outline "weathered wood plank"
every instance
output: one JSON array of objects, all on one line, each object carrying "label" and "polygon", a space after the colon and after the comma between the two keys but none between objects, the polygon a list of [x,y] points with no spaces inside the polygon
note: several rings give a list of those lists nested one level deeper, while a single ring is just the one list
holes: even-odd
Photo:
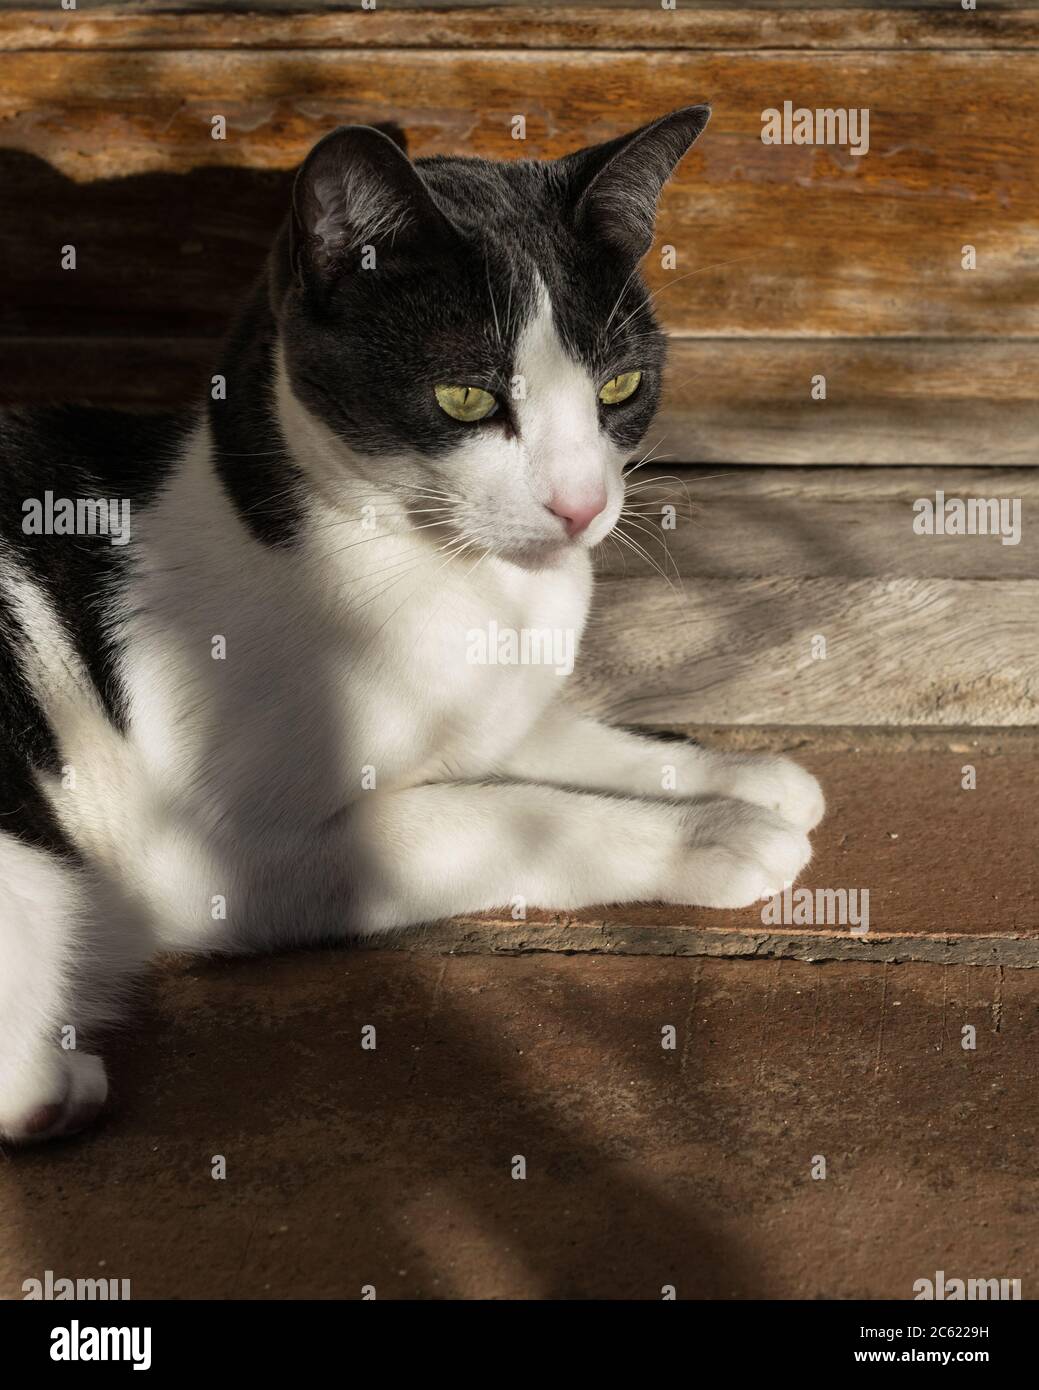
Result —
[{"label": "weathered wood plank", "polygon": [[0,8],[0,51],[158,49],[320,49],[365,47],[488,49],[721,49],[834,50],[1030,48],[1039,44],[1039,15],[1034,8],[1011,10],[932,8],[705,8],[665,10],[637,0],[622,6],[565,4],[556,6],[506,5],[404,7],[397,0],[367,12],[312,5],[285,13],[285,7],[212,8],[165,6],[158,10],[118,4],[66,13],[53,6]]},{"label": "weathered wood plank", "polygon": [[[73,183],[42,161],[18,151],[0,149],[0,184],[6,193],[0,205],[0,262],[4,269],[4,292],[0,297],[0,334],[16,337],[220,338],[261,267],[290,200],[292,171],[205,167],[186,174],[148,173],[84,184]],[[77,270],[63,271],[57,249],[70,242],[76,246]]]},{"label": "weathered wood plank", "polygon": [[[77,11],[91,13],[116,9],[128,16],[144,16],[169,13],[180,15],[231,13],[269,14],[330,13],[355,11],[360,8],[361,0],[77,0]],[[426,11],[469,14],[487,9],[504,16],[511,10],[523,7],[520,0],[378,0],[378,10]],[[822,0],[814,9],[820,14],[862,10],[882,12],[931,11],[947,8],[948,0]],[[565,4],[553,7],[553,11],[606,11],[612,13],[647,10],[647,0],[566,0]],[[0,11],[43,13],[53,8],[54,0],[0,0]],[[784,14],[805,10],[805,0],[755,0],[754,9]],[[996,0],[999,12],[1025,11],[1035,8],[1035,0]],[[706,13],[731,10],[731,0],[697,0],[696,9]]]},{"label": "weathered wood plank", "polygon": [[[752,723],[990,725],[1033,725],[1039,717],[1039,581],[800,578],[698,580],[676,595],[658,580],[606,579],[597,594],[596,614],[577,667],[577,690],[594,711],[631,723]],[[813,638],[826,638],[826,659],[812,659]]]},{"label": "weathered wood plank", "polygon": [[[663,198],[657,243],[676,247],[677,267],[665,272],[652,252],[647,263],[664,319],[674,331],[697,335],[1039,337],[1039,192],[1028,112],[1039,77],[1039,53],[859,53],[855,54],[472,52],[434,50],[410,59],[402,50],[324,52],[11,53],[0,98],[0,143],[37,155],[78,180],[155,171],[178,173],[204,165],[288,169],[321,133],[342,120],[400,120],[416,152],[554,155],[705,95],[715,98],[715,122]],[[761,144],[761,112],[791,97],[804,106],[870,108],[870,153],[860,159],[836,148]],[[526,114],[528,138],[519,150],[509,123],[517,112]],[[212,115],[227,116],[228,140],[210,139]],[[961,246],[978,247],[978,270],[961,269]],[[38,269],[15,262],[14,273],[23,279]],[[56,264],[57,254],[44,242],[39,254]]]},{"label": "weathered wood plank", "polygon": [[[1039,459],[1039,342],[859,341],[750,340],[673,340],[663,414],[651,437],[661,456],[688,462],[921,464],[1035,464]],[[826,400],[811,399],[813,378],[826,378]]]},{"label": "weathered wood plank", "polygon": [[[647,552],[649,559],[637,556],[617,540],[608,542],[596,559],[601,576],[649,578],[655,565],[675,586],[693,590],[699,578],[800,577],[884,577],[1009,580],[1039,578],[1039,469],[744,468],[723,472],[685,468],[657,477],[648,467],[635,475],[628,495],[631,512],[622,529]],[[918,499],[934,501],[939,491],[948,499],[1006,499],[1008,521],[1018,517],[1017,542],[1004,543],[998,534],[919,534],[913,529]]]},{"label": "weathered wood plank", "polygon": [[[85,405],[147,410],[179,408],[199,398],[213,369],[220,340],[187,338],[96,338],[70,335],[66,337],[40,338],[0,338],[0,406],[53,404],[67,402]],[[69,327],[83,327],[72,320]]]},{"label": "weathered wood plank", "polygon": [[[744,341],[679,339],[672,342],[664,407],[645,445],[667,463],[756,464],[1035,464],[1039,455],[1039,343],[949,342]],[[124,284],[114,277],[93,289],[119,313],[104,313],[74,298],[45,300],[0,305],[0,322],[19,335],[38,317],[56,336],[0,338],[0,403],[13,404],[72,399],[88,403],[132,407],[170,407],[194,398],[206,388],[218,348],[218,337],[89,337],[99,319],[108,326],[220,334],[247,284],[243,269],[258,267],[265,248],[234,243],[221,260],[228,268],[221,285],[210,259],[166,241],[154,261],[164,269],[151,280],[165,298],[136,302],[146,281]],[[808,383],[818,370],[828,375],[829,397],[824,403],[808,400]],[[208,314],[200,309],[207,289],[213,292]]]}]

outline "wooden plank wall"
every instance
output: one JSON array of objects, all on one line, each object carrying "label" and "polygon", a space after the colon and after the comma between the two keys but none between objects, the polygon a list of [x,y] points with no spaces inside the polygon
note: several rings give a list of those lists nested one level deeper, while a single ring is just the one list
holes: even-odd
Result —
[{"label": "wooden plank wall", "polygon": [[[663,319],[676,338],[666,448],[708,462],[1031,462],[1039,371],[1039,196],[1032,103],[1039,86],[1039,11],[995,10],[662,10],[653,6],[455,7],[427,13],[384,2],[376,12],[249,13],[181,6],[0,11],[0,145],[5,163],[2,249],[16,286],[0,303],[0,337],[14,348],[7,399],[47,396],[56,378],[85,397],[161,403],[189,392],[262,254],[283,206],[291,168],[318,136],[341,120],[399,120],[418,155],[440,152],[551,156],[706,96],[716,105],[711,129],[663,197],[657,246],[675,246],[675,269],[664,271],[656,250],[646,260]],[[762,144],[761,111],[789,99],[802,106],[870,108],[870,153],[857,159],[844,148]],[[60,271],[56,249],[69,225],[76,228],[81,267],[74,277]],[[808,382],[821,371],[830,385],[824,410],[809,399]],[[227,117],[227,141],[210,139],[212,115]],[[526,141],[511,139],[511,117],[526,116]],[[963,245],[977,247],[977,270],[961,268]]]},{"label": "wooden plank wall", "polygon": [[[1039,508],[1039,469],[891,468],[690,470],[636,492],[628,532],[653,561],[641,560],[617,539],[604,547],[592,634],[578,671],[582,691],[591,709],[635,724],[727,723],[961,726],[1034,725],[1039,704]],[[1007,546],[995,535],[920,535],[913,530],[917,499],[933,499],[939,489],[951,497],[1019,499],[1021,539]],[[662,531],[658,519],[667,505],[678,507],[675,531]]]},{"label": "wooden plank wall", "polygon": [[[711,99],[715,118],[662,200],[657,239],[645,265],[673,344],[669,392],[654,443],[659,459],[710,466],[683,478],[697,505],[672,537],[657,535],[658,491],[641,494],[648,549],[685,580],[679,595],[609,552],[584,687],[596,707],[654,722],[1027,723],[1036,719],[1039,566],[1028,528],[1039,434],[1039,155],[1033,100],[1039,88],[1039,7],[1020,3],[965,11],[951,0],[912,5],[656,5],[648,1],[534,6],[379,2],[375,12],[285,0],[247,5],[162,3],[19,6],[0,0],[0,157],[6,193],[0,210],[2,401],[76,399],[154,407],[187,399],[207,377],[210,357],[282,214],[293,167],[319,135],[341,121],[399,121],[414,152],[551,157],[692,101]],[[912,502],[940,488],[950,495],[1016,495],[1025,505],[1025,543],[914,536]],[[845,147],[762,144],[762,111],[787,101],[810,108],[869,108],[869,153],[857,159]],[[58,247],[72,239],[80,257],[75,276],[59,270]],[[827,660],[810,657],[808,641],[828,632]],[[226,117],[227,140],[211,139],[212,116]],[[826,400],[811,399],[814,376],[826,376]],[[513,116],[526,118],[526,140],[512,139]],[[966,245],[976,248],[976,270],[962,267]]]}]

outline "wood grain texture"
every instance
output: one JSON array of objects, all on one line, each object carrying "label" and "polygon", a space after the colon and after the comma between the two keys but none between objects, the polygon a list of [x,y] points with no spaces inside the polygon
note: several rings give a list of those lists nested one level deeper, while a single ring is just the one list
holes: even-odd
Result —
[{"label": "wood grain texture", "polygon": [[[43,161],[18,151],[0,149],[0,183],[6,194],[0,205],[0,258],[5,292],[0,297],[0,335],[15,337],[221,338],[259,271],[291,198],[292,171],[210,167],[179,175],[157,172],[78,184],[64,177]],[[71,240],[77,249],[77,270],[63,271],[57,249]]]},{"label": "wood grain texture", "polygon": [[[1030,725],[1039,718],[1039,580],[863,579],[777,577],[754,579],[701,579],[675,595],[659,580],[605,579],[597,594],[595,615],[577,666],[576,687],[587,708],[625,723],[794,723],[831,724]],[[812,638],[826,637],[826,659],[812,659]]]},{"label": "wood grain texture", "polygon": [[[658,479],[646,468],[631,499],[641,514],[629,531],[668,579],[614,540],[602,550],[594,619],[577,669],[580,693],[595,712],[628,722],[668,725],[701,722],[931,725],[980,724],[1030,726],[1036,721],[1039,687],[1039,540],[1032,527],[1039,510],[1039,472],[1033,469],[798,469],[686,470]],[[1004,546],[998,536],[917,535],[913,530],[913,502],[940,490],[948,497],[1020,499],[1021,543]],[[676,507],[676,529],[660,531],[661,506]],[[826,658],[812,658],[812,638],[826,637]]]},{"label": "wood grain texture", "polygon": [[134,410],[178,409],[192,405],[199,399],[213,369],[220,340],[186,338],[106,338],[71,336],[46,338],[0,338],[0,406],[52,404],[65,402]]},{"label": "wood grain texture", "polygon": [[283,5],[209,8],[165,5],[158,9],[122,5],[63,12],[53,6],[0,9],[0,50],[117,49],[320,49],[357,47],[495,49],[725,49],[834,50],[926,48],[959,49],[1035,47],[1039,41],[1039,15],[1034,8],[964,11],[951,8],[794,8],[680,7],[668,12],[643,0],[625,5],[483,5],[471,7],[403,6],[396,0],[369,12],[314,5],[288,11]]},{"label": "wood grain texture", "polygon": [[[1039,448],[1039,342],[762,341],[673,339],[664,405],[644,444],[662,462],[716,464],[1035,465]],[[0,305],[0,322],[11,336],[1,340],[0,405],[65,400],[134,408],[169,408],[194,400],[207,388],[220,338],[187,336],[193,331],[222,332],[249,280],[241,272],[262,260],[264,247],[233,242],[222,284],[213,262],[194,249],[183,253],[171,238],[156,262],[172,268],[144,283],[124,261],[122,275],[91,286],[80,278],[69,289],[90,289],[89,302],[60,294],[69,281],[48,280],[54,294],[38,299],[34,313],[19,299]],[[824,403],[809,400],[808,385],[818,370],[827,375],[829,395]],[[182,330],[186,336],[164,339],[142,336],[155,323]],[[112,334],[130,328],[130,336],[91,337],[88,330],[103,326]],[[30,337],[34,317],[54,335]],[[209,312],[198,310],[207,290],[212,290]],[[61,336],[63,324],[85,336]]]},{"label": "wood grain texture", "polygon": [[[0,144],[36,155],[76,181],[153,171],[180,173],[205,165],[273,170],[290,168],[321,133],[344,120],[398,120],[409,132],[416,155],[442,152],[548,156],[616,132],[693,99],[714,98],[715,121],[663,197],[657,243],[676,247],[677,268],[665,273],[652,251],[646,265],[668,327],[691,336],[1039,337],[1039,203],[1030,104],[1039,79],[1039,52],[765,53],[431,51],[409,58],[403,51],[366,49],[319,52],[23,52],[7,54],[0,103]],[[871,153],[860,159],[836,148],[762,145],[760,112],[789,99],[809,107],[869,107]],[[528,138],[520,151],[508,124],[516,112],[526,114]],[[213,113],[227,116],[229,139],[208,137]],[[978,270],[961,270],[961,246],[978,247]],[[17,276],[35,269],[15,264]]]},{"label": "wood grain texture", "polygon": [[[648,467],[635,475],[628,494],[632,512],[623,529],[646,550],[645,558],[633,554],[616,538],[597,552],[597,573],[606,578],[649,578],[655,567],[674,585],[692,593],[701,578],[801,577],[1039,580],[1039,470],[983,468],[742,468],[725,471],[686,469],[659,475]],[[934,498],[940,490],[946,498],[1019,500],[1020,534],[1017,544],[1005,544],[994,535],[918,535],[913,529],[914,501]]]},{"label": "wood grain texture", "polygon": [[[196,14],[214,16],[226,13],[268,15],[349,13],[360,9],[360,0],[77,0],[77,12],[92,14],[116,9],[127,17],[174,14],[182,18]],[[520,0],[378,0],[378,13],[388,10],[468,15],[487,10],[504,17],[514,10],[530,8]],[[823,0],[811,8],[823,18],[830,13],[939,11],[947,8],[948,0],[858,0]],[[605,12],[612,14],[643,12],[656,5],[646,0],[571,0],[551,8],[553,13]],[[0,0],[0,10],[42,15],[53,11],[51,0]],[[785,16],[805,10],[804,0],[755,0],[754,10]],[[992,8],[1003,14],[1035,9],[1035,0],[996,0]],[[731,0],[696,0],[696,10],[705,13],[732,10]]]},{"label": "wood grain texture", "polygon": [[[997,341],[701,340],[673,339],[663,412],[650,437],[662,456],[685,462],[825,464],[1035,464],[1039,458],[1039,341]],[[811,400],[811,383],[818,374],[826,377],[826,400]]]},{"label": "wood grain texture", "polygon": [[[1039,427],[1034,136],[1020,92],[1035,75],[1037,7],[1022,3],[966,14],[944,4],[802,7],[777,1],[746,9],[709,3],[667,14],[641,0],[536,7],[511,4],[383,4],[374,15],[323,3],[86,3],[73,13],[0,0],[0,40],[8,82],[0,106],[0,153],[6,207],[0,215],[0,256],[9,275],[0,296],[1,400],[77,399],[162,407],[192,397],[207,379],[216,344],[259,265],[287,200],[292,165],[313,138],[337,120],[422,117],[410,133],[417,153],[449,148],[516,156],[506,128],[518,92],[530,131],[523,153],[556,153],[582,139],[601,138],[692,94],[688,84],[715,79],[716,118],[701,151],[693,153],[663,205],[659,243],[676,245],[678,269],[654,274],[661,314],[675,335],[666,404],[652,438],[664,458],[709,463],[1034,464]],[[871,153],[860,161],[834,150],[761,146],[759,114],[765,100],[853,104],[852,87],[871,102]],[[74,276],[59,271],[55,249],[73,236],[81,262]],[[231,120],[225,145],[207,139],[207,117],[217,105]],[[959,270],[959,244],[979,245],[980,271]],[[828,400],[810,401],[807,386],[817,372],[827,375]]]}]

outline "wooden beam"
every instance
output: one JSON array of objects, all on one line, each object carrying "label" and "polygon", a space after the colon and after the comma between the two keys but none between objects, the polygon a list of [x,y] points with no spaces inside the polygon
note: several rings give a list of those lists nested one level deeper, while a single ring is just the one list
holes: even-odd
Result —
[{"label": "wooden beam", "polygon": [[[698,97],[714,97],[715,120],[662,198],[656,247],[646,262],[662,315],[672,332],[700,336],[1039,337],[1039,192],[1028,112],[1039,81],[1039,52],[830,54],[428,51],[418,58],[399,51],[9,53],[0,98],[0,144],[43,160],[70,180],[122,180],[151,171],[169,178],[164,207],[174,216],[181,175],[205,167],[289,170],[321,134],[342,121],[398,120],[409,132],[414,154],[479,153],[493,157],[548,156],[609,136]],[[845,148],[762,144],[761,112],[789,98],[807,106],[870,109],[870,153],[857,159]],[[527,119],[527,140],[512,140],[511,119],[518,112]],[[228,140],[210,139],[212,116],[226,116]],[[961,248],[976,246],[977,270],[962,269]],[[43,241],[37,253],[48,266],[57,265],[57,249]],[[660,252],[675,247],[675,267],[663,270]],[[17,276],[35,270],[14,261]]]},{"label": "wooden beam", "polygon": [[[590,709],[625,722],[670,725],[696,724],[1033,725],[1039,712],[1039,543],[1031,522],[1039,512],[1039,471],[1032,469],[802,469],[686,470],[658,480],[647,467],[645,484],[628,494],[639,514],[623,526],[651,558],[637,557],[615,539],[601,551],[593,620],[577,666],[578,688]],[[1019,543],[1005,545],[999,535],[919,535],[914,529],[917,499],[935,500],[939,490],[948,498],[996,499],[1019,504]],[[668,505],[676,507],[674,530],[660,530]]]},{"label": "wooden beam", "polygon": [[[659,570],[662,594],[667,583],[691,592],[702,578],[874,578],[1039,580],[1039,470],[984,468],[732,468],[727,470],[679,468],[665,474],[647,467],[632,476],[627,501],[631,511],[621,528],[647,552],[640,558],[615,537],[598,552],[597,571],[604,578],[649,579]],[[922,512],[913,505],[940,492],[947,498],[1004,499],[1019,502],[1020,531],[1015,543],[1003,543],[998,535],[919,534],[913,523]]]},{"label": "wooden beam", "polygon": [[[699,579],[676,595],[659,579],[605,579],[597,592],[595,616],[577,665],[577,689],[589,709],[623,722],[667,725],[691,723],[1029,725],[1039,721],[1039,580],[777,578]],[[812,657],[820,636],[825,639],[825,658]]]},{"label": "wooden beam", "polygon": [[844,7],[683,7],[668,12],[643,0],[612,6],[603,3],[548,5],[406,6],[395,0],[369,12],[312,4],[291,8],[283,3],[207,8],[197,5],[79,5],[73,13],[59,10],[53,2],[45,6],[0,7],[0,51],[244,49],[431,48],[472,49],[786,50],[1017,49],[1039,46],[1039,13],[1033,8],[964,11],[947,5]]},{"label": "wooden beam", "polygon": [[[645,451],[665,463],[832,465],[836,464],[1031,465],[1039,449],[1039,342],[679,339],[672,341],[663,409],[645,442]],[[171,266],[147,279],[144,264],[128,278],[96,285],[86,302],[77,302],[71,285],[69,300],[38,298],[0,308],[0,321],[24,331],[34,318],[51,329],[53,337],[22,336],[16,331],[0,339],[5,368],[0,384],[0,404],[27,404],[58,400],[134,408],[174,408],[206,391],[218,352],[220,335],[247,283],[234,284],[245,252],[239,245],[219,261],[231,267],[220,286],[212,262],[170,251]],[[121,322],[139,330],[180,328],[182,337],[90,336],[91,327],[119,328]],[[816,372],[827,376],[828,399],[811,401],[808,386]],[[258,266],[263,248],[250,248]]]},{"label": "wooden beam", "polygon": [[[817,464],[1034,464],[1039,458],[1039,341],[765,340],[673,340],[664,409],[649,441],[658,444],[658,455],[685,462]],[[812,381],[825,377],[826,399],[811,399]]]},{"label": "wooden beam", "polygon": [[[173,14],[178,16],[236,14],[287,16],[303,14],[328,15],[359,13],[363,0],[77,0],[77,13],[99,14],[116,10],[129,18]],[[378,0],[376,15],[392,10],[467,17],[490,11],[506,19],[510,11],[536,9],[549,14],[566,14],[646,12],[646,0],[567,0],[560,4],[527,5],[521,0]],[[835,12],[908,13],[947,10],[948,0],[823,0],[805,5],[804,0],[754,0],[755,11],[783,15],[810,10],[823,18]],[[52,0],[0,0],[0,12],[47,14],[53,9]],[[696,0],[694,12],[706,14],[733,11],[731,0]],[[999,13],[1035,10],[1035,0],[995,0]],[[687,9],[680,4],[676,12],[679,16]],[[963,12],[967,18],[974,18],[976,12]]]}]

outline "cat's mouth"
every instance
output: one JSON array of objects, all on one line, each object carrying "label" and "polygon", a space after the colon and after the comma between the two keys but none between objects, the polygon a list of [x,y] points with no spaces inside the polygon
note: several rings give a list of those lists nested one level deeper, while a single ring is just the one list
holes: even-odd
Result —
[{"label": "cat's mouth", "polygon": [[591,555],[608,537],[612,528],[607,533],[592,543],[565,536],[550,536],[530,537],[501,542],[486,547],[503,560],[525,570],[538,571],[558,569],[565,566],[576,557]]},{"label": "cat's mouth", "polygon": [[446,557],[456,557],[464,562],[468,558],[474,563],[485,554],[529,571],[550,570],[565,564],[566,558],[586,548],[569,536],[522,525],[506,526],[482,514],[482,509],[462,505],[457,509],[444,507],[441,514],[434,508],[423,505],[425,498],[405,500],[405,510],[411,527],[430,545]]},{"label": "cat's mouth", "polygon": [[464,562],[468,556],[474,563],[485,554],[528,571],[551,570],[565,563],[568,557],[585,548],[566,536],[525,534],[503,537],[490,527],[466,525],[464,521],[452,518],[433,525],[419,517],[413,522],[427,539],[446,556],[457,557]]},{"label": "cat's mouth", "polygon": [[604,491],[597,507],[586,506],[575,518],[559,506],[530,504],[530,498],[517,498],[511,504],[504,498],[491,499],[460,496],[454,489],[435,480],[416,493],[405,492],[400,498],[409,524],[424,541],[445,556],[476,562],[485,554],[527,571],[550,571],[564,567],[577,556],[589,554],[602,543],[615,528],[620,505]]}]

